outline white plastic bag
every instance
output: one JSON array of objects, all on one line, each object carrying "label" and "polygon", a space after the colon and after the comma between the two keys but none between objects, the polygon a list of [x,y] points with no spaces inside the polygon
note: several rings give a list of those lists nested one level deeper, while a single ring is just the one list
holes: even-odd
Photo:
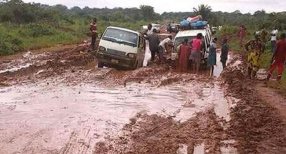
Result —
[{"label": "white plastic bag", "polygon": [[145,55],[143,65],[143,67],[147,66],[149,61],[150,61],[151,57],[151,52],[149,48],[149,43],[146,39],[146,44]]}]

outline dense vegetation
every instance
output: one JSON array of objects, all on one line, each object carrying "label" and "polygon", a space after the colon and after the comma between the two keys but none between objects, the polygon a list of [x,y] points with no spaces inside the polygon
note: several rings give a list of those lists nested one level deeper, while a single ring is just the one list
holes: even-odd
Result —
[{"label": "dense vegetation", "polygon": [[[247,28],[247,39],[251,38],[254,31],[265,29],[269,31],[275,26],[281,32],[286,29],[286,12],[274,13],[267,13],[263,10],[256,11],[254,14],[242,14],[238,9],[231,13],[223,12],[213,12],[210,6],[206,5],[201,5],[196,8],[190,8],[190,12],[165,12],[161,15],[154,12],[154,8],[150,6],[142,5],[137,8],[115,8],[111,9],[107,8],[84,8],[74,7],[69,9],[65,6],[61,5],[50,6],[37,3],[25,3],[20,0],[0,0],[0,55],[12,54],[19,51],[51,46],[58,44],[76,43],[88,38],[89,28],[89,23],[95,16],[98,20],[99,33],[103,32],[106,26],[111,25],[119,26],[137,30],[139,30],[141,26],[151,22],[158,22],[162,23],[177,22],[181,21],[185,17],[201,14],[206,21],[207,19],[212,26],[217,26],[222,25],[223,29],[216,35],[219,37],[229,36],[230,40],[230,44],[233,51],[241,51],[235,36],[239,25],[245,25]],[[265,53],[262,57],[261,66],[267,68],[271,57],[268,41],[266,44],[267,49]],[[284,73],[284,87],[286,87],[286,76]]]},{"label": "dense vegetation", "polygon": [[102,32],[107,25],[115,25],[130,28],[135,30],[139,30],[141,26],[151,22],[178,22],[183,18],[193,15],[200,14],[213,25],[220,25],[237,26],[243,23],[249,29],[259,29],[263,28],[270,29],[275,25],[280,29],[286,29],[286,12],[268,14],[263,10],[255,12],[253,15],[249,14],[243,14],[238,11],[235,11],[231,13],[221,12],[212,12],[211,7],[207,5],[201,5],[196,8],[190,8],[190,12],[182,12],[176,13],[172,12],[168,13],[166,12],[162,14],[155,13],[153,7],[149,6],[143,5],[138,8],[116,8],[112,9],[106,8],[84,8],[74,7],[69,9],[65,6],[61,5],[50,6],[37,3],[25,3],[20,0],[5,0],[0,3],[0,55],[11,54],[24,49],[31,49],[50,46],[57,44],[62,44],[78,42],[87,37],[88,31],[88,25],[92,18],[97,17],[99,22],[99,32]]},{"label": "dense vegetation", "polygon": [[132,29],[139,29],[141,25],[146,24],[146,21],[151,20],[156,20],[160,18],[160,15],[155,13],[153,7],[143,5],[139,8],[132,8],[124,9],[120,8],[110,9],[106,8],[100,9],[95,8],[93,9],[87,7],[82,9],[78,7],[74,7],[69,10],[66,6],[60,5],[50,6],[37,3],[25,3],[19,0],[0,1],[0,55],[12,54],[23,49],[31,49],[50,46],[57,44],[73,43],[78,42],[87,37],[90,22],[92,18],[97,17],[99,20],[99,32],[102,32],[107,25],[114,25],[131,28]]}]

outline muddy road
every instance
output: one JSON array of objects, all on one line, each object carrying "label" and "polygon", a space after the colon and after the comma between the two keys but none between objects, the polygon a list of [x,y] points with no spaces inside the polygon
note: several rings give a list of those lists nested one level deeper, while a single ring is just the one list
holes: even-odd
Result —
[{"label": "muddy road", "polygon": [[252,81],[246,80],[242,72],[243,64],[238,56],[233,56],[228,69],[221,74],[222,69],[218,64],[216,68],[215,77],[209,78],[206,71],[199,75],[188,73],[178,73],[167,64],[161,65],[154,65],[130,71],[117,70],[108,68],[96,69],[96,60],[91,52],[87,52],[85,44],[76,45],[23,53],[18,55],[0,58],[0,154],[25,153],[42,153],[51,154],[64,153],[85,154],[94,153],[99,154],[112,153],[171,153],[185,154],[192,153],[196,154],[207,153],[286,153],[285,120],[276,109],[257,96]]}]

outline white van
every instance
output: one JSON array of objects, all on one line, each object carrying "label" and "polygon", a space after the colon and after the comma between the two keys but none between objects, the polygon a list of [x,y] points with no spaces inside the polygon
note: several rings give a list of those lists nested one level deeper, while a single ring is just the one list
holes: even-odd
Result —
[{"label": "white van", "polygon": [[108,27],[107,27],[100,40],[98,50],[96,54],[96,55],[98,62],[98,67],[108,66],[115,67],[121,67],[130,69],[134,69],[142,66],[143,65],[145,50],[145,40],[143,36],[138,32],[128,29],[117,27],[110,26]]},{"label": "white van", "polygon": [[193,38],[195,38],[199,32],[200,33],[203,35],[203,44],[204,42],[203,50],[201,52],[203,56],[202,62],[205,63],[207,62],[208,55],[209,53],[209,48],[212,37],[211,32],[212,31],[208,28],[204,29],[187,30],[179,31],[176,35],[174,39],[174,51],[173,56],[177,54],[178,51],[176,51],[178,46],[186,39],[188,39],[189,43]]}]

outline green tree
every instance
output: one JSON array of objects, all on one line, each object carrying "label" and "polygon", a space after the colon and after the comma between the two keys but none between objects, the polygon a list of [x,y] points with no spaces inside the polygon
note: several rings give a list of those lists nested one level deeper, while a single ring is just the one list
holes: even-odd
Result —
[{"label": "green tree", "polygon": [[154,8],[152,6],[144,5],[140,5],[140,9],[142,13],[145,20],[150,20],[154,19],[155,11],[154,13]]},{"label": "green tree", "polygon": [[202,4],[197,7],[199,8],[193,8],[193,10],[196,16],[197,15],[202,15],[203,19],[208,20],[211,18],[211,13],[212,9],[211,7],[207,5]]}]

